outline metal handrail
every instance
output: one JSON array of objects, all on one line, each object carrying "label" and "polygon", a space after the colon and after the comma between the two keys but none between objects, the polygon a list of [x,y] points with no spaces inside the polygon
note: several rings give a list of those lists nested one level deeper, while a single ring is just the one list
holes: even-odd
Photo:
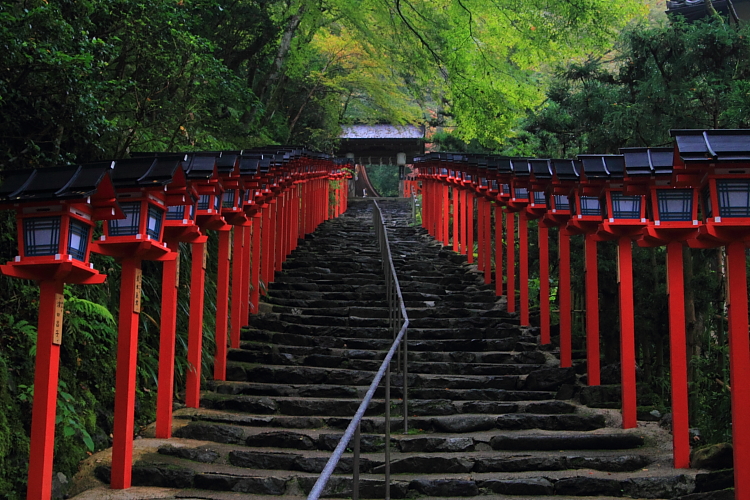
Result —
[{"label": "metal handrail", "polygon": [[394,341],[359,407],[308,496],[307,500],[318,500],[340,460],[350,441],[354,438],[354,443],[352,499],[359,500],[360,423],[381,381],[385,375],[385,499],[390,500],[390,364],[399,347],[403,346],[397,361],[403,376],[403,409],[404,432],[408,430],[408,409],[407,344],[407,331],[409,323],[405,305],[393,262],[385,224],[380,208],[374,199],[373,222],[381,254],[386,282],[387,298],[389,306],[389,329],[394,333]]}]

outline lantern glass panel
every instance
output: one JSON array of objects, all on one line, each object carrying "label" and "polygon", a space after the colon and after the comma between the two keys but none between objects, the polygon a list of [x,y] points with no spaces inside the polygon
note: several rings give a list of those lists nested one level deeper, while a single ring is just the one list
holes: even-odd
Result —
[{"label": "lantern glass panel", "polygon": [[181,205],[177,205],[175,206],[170,206],[167,208],[166,219],[169,220],[183,220],[184,218],[185,206]]},{"label": "lantern glass panel", "polygon": [[152,205],[149,205],[148,212],[148,216],[147,235],[153,239],[160,240],[161,234],[162,218],[164,211]]},{"label": "lantern glass panel", "polygon": [[472,180],[472,176],[470,174],[464,173],[464,180],[468,182],[471,182]]},{"label": "lantern glass panel", "polygon": [[89,239],[90,230],[90,226],[78,220],[71,219],[69,226],[68,252],[73,258],[83,262],[85,261],[86,252]]},{"label": "lantern glass panel", "polygon": [[659,218],[662,221],[690,221],[693,219],[692,215],[693,201],[693,193],[691,189],[677,189],[669,190],[661,189],[656,191],[658,204]]},{"label": "lantern glass panel", "polygon": [[719,211],[721,217],[750,217],[750,180],[735,180],[721,179],[716,182],[719,200]]},{"label": "lantern glass panel", "polygon": [[515,193],[514,197],[517,199],[528,199],[528,190],[525,188],[520,187],[516,187],[514,191]]},{"label": "lantern glass panel", "polygon": [[601,216],[601,211],[600,202],[598,197],[590,196],[580,196],[581,216]]},{"label": "lantern glass panel", "polygon": [[499,187],[497,180],[492,180],[491,183],[491,189],[494,191],[498,191]]},{"label": "lantern glass panel", "polygon": [[480,178],[480,182],[481,186],[485,187],[489,187],[488,182],[489,181],[485,178]]},{"label": "lantern glass panel", "polygon": [[570,210],[570,202],[569,197],[565,195],[561,195],[557,194],[558,195],[554,195],[555,209],[558,210]]},{"label": "lantern glass panel", "polygon": [[38,218],[29,218],[23,219],[24,227],[24,243],[26,256],[35,256],[54,255],[58,253],[59,249],[61,217],[40,217]]},{"label": "lantern glass panel", "polygon": [[201,194],[198,203],[198,210],[207,210],[211,208],[211,195],[203,194],[202,196]]},{"label": "lantern glass panel", "polygon": [[508,195],[510,194],[510,188],[509,184],[502,184],[502,186],[503,194]]},{"label": "lantern glass panel", "polygon": [[545,193],[541,191],[533,191],[534,203],[536,205],[544,205],[546,204],[546,200]]},{"label": "lantern glass panel", "polygon": [[233,208],[235,205],[235,190],[228,190],[223,193],[222,198],[222,208]]},{"label": "lantern glass panel", "polygon": [[128,202],[120,204],[122,210],[125,215],[125,219],[116,219],[108,221],[108,230],[109,236],[129,236],[138,234],[140,221],[140,212],[141,202]]},{"label": "lantern glass panel", "polygon": [[220,207],[220,195],[215,195],[217,196],[212,196],[213,200],[214,210],[218,211]]},{"label": "lantern glass panel", "polygon": [[641,219],[641,196],[629,196],[619,192],[612,192],[611,195],[613,214],[612,212],[612,217],[616,219]]}]

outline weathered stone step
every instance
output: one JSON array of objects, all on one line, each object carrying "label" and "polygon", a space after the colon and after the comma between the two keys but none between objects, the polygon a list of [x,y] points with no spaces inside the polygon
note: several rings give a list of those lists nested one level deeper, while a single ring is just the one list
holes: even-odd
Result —
[{"label": "weathered stone step", "polygon": [[[437,473],[474,472],[479,473],[494,472],[505,473],[539,471],[556,471],[584,469],[609,472],[630,472],[647,467],[654,461],[652,457],[636,454],[622,454],[618,451],[583,455],[564,452],[515,454],[474,451],[475,442],[468,438],[429,438],[425,437],[394,442],[391,463],[391,473],[417,473],[432,474]],[[329,457],[327,452],[305,450],[283,451],[267,451],[263,449],[239,449],[230,446],[217,444],[195,447],[185,443],[161,445],[157,453],[195,462],[208,463],[224,462],[237,467],[253,469],[278,470],[321,473]],[[362,435],[360,466],[360,473],[384,473],[382,436]],[[352,473],[352,457],[344,455],[334,473],[347,474]],[[327,445],[333,449],[341,435],[326,435]]]},{"label": "weathered stone step", "polygon": [[[212,381],[208,383],[207,388],[223,394],[236,394],[262,396],[334,397],[342,398],[353,397],[360,399],[366,394],[367,386],[312,384],[293,384],[228,381],[226,382]],[[554,392],[493,389],[432,389],[410,388],[409,392],[410,398],[427,400],[444,399],[455,401],[468,401],[496,403],[505,401],[518,403],[531,402],[550,402],[556,404]],[[402,394],[401,376],[393,376],[391,391],[393,398],[400,398]],[[375,396],[379,398],[384,397],[384,389],[381,385],[376,391]]]},{"label": "weathered stone step", "polygon": [[[506,476],[500,473],[475,473],[469,478],[462,472],[437,474],[400,475],[393,479],[390,490],[392,498],[403,498],[420,495],[440,497],[460,497],[497,494],[507,495],[568,496],[575,497],[605,495],[611,497],[627,496],[635,498],[670,498],[690,493],[695,486],[691,473],[665,472],[656,477],[645,472],[633,472],[614,477],[609,472],[593,472],[582,477],[573,470],[568,472],[540,474],[536,472]],[[212,465],[187,461],[176,457],[154,453],[146,455],[133,465],[133,484],[139,486],[151,486],[204,489],[266,495],[282,495],[301,491],[307,495],[318,477],[316,473],[292,471],[270,475],[262,470],[225,465],[216,473]],[[360,476],[360,497],[365,498],[383,498],[385,490],[382,475],[365,473]],[[345,498],[351,496],[351,477],[338,475],[332,477],[323,494],[324,497]],[[100,465],[96,470],[96,476],[105,482],[109,482],[109,465]]]},{"label": "weathered stone step", "polygon": [[[348,326],[332,326],[277,323],[266,320],[252,322],[256,328],[243,330],[241,336],[242,340],[275,343],[294,346],[327,347],[345,349],[388,351],[393,341],[386,338],[386,328],[363,326],[355,328],[360,338],[346,337],[353,334],[354,330],[347,330]],[[466,351],[470,352],[495,351],[505,352],[518,351],[536,351],[533,341],[536,337],[524,336],[512,336],[498,339],[470,339],[422,340],[408,340],[408,351],[443,352],[451,352]]]},{"label": "weathered stone step", "polygon": [[[297,358],[304,358],[312,356],[333,357],[361,360],[383,360],[386,353],[380,350],[345,349],[316,346],[306,346],[279,344],[270,345],[274,335],[264,335],[262,341],[242,341],[239,349],[229,349],[230,359],[247,362],[262,362],[270,364],[294,364]],[[517,366],[532,365],[539,366],[546,363],[546,357],[543,353],[536,351],[512,352],[478,352],[474,353],[465,351],[445,352],[414,351],[409,354],[409,361],[415,363],[458,363],[467,364],[471,363],[501,365],[512,364]],[[315,364],[321,362],[314,359],[305,364]],[[283,339],[285,334],[277,334]]]}]

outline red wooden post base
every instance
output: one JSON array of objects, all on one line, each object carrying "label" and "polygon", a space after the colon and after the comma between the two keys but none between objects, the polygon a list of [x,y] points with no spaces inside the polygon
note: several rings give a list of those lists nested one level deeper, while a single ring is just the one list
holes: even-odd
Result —
[{"label": "red wooden post base", "polygon": [[471,264],[474,262],[474,243],[475,239],[474,226],[474,197],[472,193],[468,192],[466,194],[466,215],[467,237],[466,241],[467,247],[467,262]]},{"label": "red wooden post base", "polygon": [[228,338],[229,294],[230,259],[230,232],[229,228],[218,232],[218,265],[216,299],[216,318],[215,337],[216,349],[214,363],[214,372],[213,376],[214,380],[226,381],[227,344]]},{"label": "red wooden post base", "polygon": [[484,231],[484,244],[485,248],[484,253],[484,284],[491,284],[492,280],[492,270],[491,257],[492,251],[491,228],[491,204],[489,200],[484,200],[483,233]]},{"label": "red wooden post base", "polygon": [[176,320],[178,285],[179,243],[171,241],[168,245],[172,251],[177,253],[176,259],[163,262],[159,357],[156,423],[155,434],[157,438],[167,439],[171,437],[173,399],[174,389],[174,368],[176,333]]},{"label": "red wooden post base", "polygon": [[34,389],[27,496],[28,500],[50,500],[52,491],[54,441],[60,349],[59,343],[55,343],[55,321],[62,321],[62,318],[56,318],[57,300],[63,293],[63,283],[56,281],[41,281],[40,286],[40,294],[37,336],[37,350],[35,368]]},{"label": "red wooden post base", "polygon": [[203,320],[205,273],[205,236],[196,242],[191,243],[191,279],[190,310],[188,336],[188,350],[187,355],[188,367],[186,375],[186,389],[185,402],[187,407],[198,408],[200,403],[200,387],[202,359]]},{"label": "red wooden post base", "polygon": [[667,246],[667,265],[668,287],[670,343],[670,361],[672,404],[673,462],[675,468],[689,468],[690,460],[687,365],[684,298],[683,258],[682,254],[683,248],[682,242],[670,242]]},{"label": "red wooden post base", "polygon": [[528,220],[525,211],[519,213],[518,233],[519,245],[519,262],[520,314],[520,325],[525,326],[530,325],[529,310],[528,255]]},{"label": "red wooden post base", "polygon": [[480,273],[484,273],[484,268],[485,262],[484,258],[485,246],[484,221],[484,206],[485,200],[479,195],[476,199],[477,211],[476,209],[477,229],[476,239],[477,241],[477,269]]},{"label": "red wooden post base", "polygon": [[467,255],[467,232],[468,210],[468,198],[467,193],[463,190],[459,188],[459,203],[460,207],[459,211],[460,233],[460,251],[463,255]]},{"label": "red wooden post base", "polygon": [[136,394],[136,373],[140,300],[140,291],[136,292],[136,283],[140,282],[141,260],[137,258],[124,258],[122,262],[118,336],[114,420],[111,479],[110,483],[111,489],[125,489],[131,487],[133,437],[134,429],[134,410]]},{"label": "red wooden post base", "polygon": [[558,289],[559,303],[560,347],[560,366],[566,368],[572,366],[572,334],[571,279],[570,248],[570,234],[567,229],[560,227],[558,237],[559,269],[559,285]]},{"label": "red wooden post base", "polygon": [[551,344],[550,326],[549,277],[549,269],[548,228],[540,222],[538,226],[539,262],[539,281],[540,285],[539,289],[540,311],[541,344]]},{"label": "red wooden post base", "polygon": [[251,294],[250,296],[251,310],[252,315],[258,313],[260,291],[260,268],[261,238],[261,213],[257,213],[253,216],[252,233],[252,248],[251,271]]},{"label": "red wooden post base", "polygon": [[746,421],[750,413],[750,340],[748,336],[748,303],[745,246],[743,242],[732,242],[727,247],[729,291],[729,346],[732,417],[732,426],[734,465],[735,498],[744,500],[750,498],[750,426]]},{"label": "red wooden post base", "polygon": [[632,260],[632,241],[628,238],[619,238],[618,243],[620,322],[620,346],[622,401],[622,427],[625,429],[637,427],[637,417],[635,359],[634,319]]},{"label": "red wooden post base", "polygon": [[500,205],[496,204],[494,209],[495,219],[495,276],[496,286],[495,288],[496,296],[502,296],[503,292],[503,255],[502,232],[502,211]]},{"label": "red wooden post base", "polygon": [[506,212],[506,267],[507,281],[506,285],[507,295],[507,310],[510,314],[516,311],[515,294],[515,215],[511,212]]},{"label": "red wooden post base", "polygon": [[241,302],[240,298],[242,286],[243,265],[244,261],[242,257],[243,253],[244,235],[246,228],[243,226],[234,226],[233,235],[232,265],[231,304],[231,313],[230,344],[232,348],[239,348],[240,340],[240,333],[242,325]]},{"label": "red wooden post base", "polygon": [[451,203],[453,212],[452,215],[452,220],[453,236],[452,241],[453,247],[453,251],[458,253],[460,250],[459,242],[460,238],[459,233],[459,190],[453,186],[452,191],[452,203]]},{"label": "red wooden post base", "polygon": [[587,372],[588,385],[593,386],[600,385],[600,352],[599,337],[598,270],[597,243],[591,234],[584,234],[585,258],[586,315]]}]

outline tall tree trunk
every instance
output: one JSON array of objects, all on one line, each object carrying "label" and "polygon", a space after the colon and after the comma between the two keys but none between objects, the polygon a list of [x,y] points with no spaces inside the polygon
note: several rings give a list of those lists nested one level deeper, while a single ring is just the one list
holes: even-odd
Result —
[{"label": "tall tree trunk", "polygon": [[[307,4],[302,1],[296,13],[290,17],[281,39],[274,61],[272,71],[266,79],[259,93],[257,94],[262,103],[267,103],[271,102],[277,85],[280,80],[283,73],[284,64],[291,48],[291,43],[303,17],[307,8]],[[257,114],[261,108],[256,106],[252,119],[257,118]],[[267,99],[265,98],[269,93],[271,97]]]}]

